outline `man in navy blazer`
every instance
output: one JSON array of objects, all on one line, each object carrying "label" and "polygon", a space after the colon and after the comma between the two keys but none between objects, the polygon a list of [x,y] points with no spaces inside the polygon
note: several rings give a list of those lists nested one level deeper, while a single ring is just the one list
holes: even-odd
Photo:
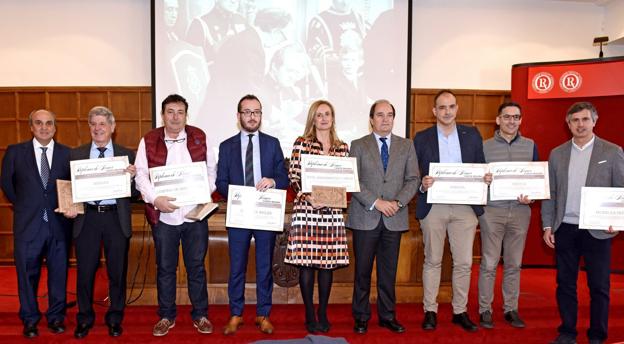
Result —
[{"label": "man in navy blazer", "polygon": [[19,299],[20,303],[19,316],[24,325],[23,335],[29,339],[38,336],[37,324],[41,317],[37,301],[37,291],[39,283],[42,261],[45,256],[48,275],[48,308],[46,314],[49,330],[56,334],[64,332],[65,328],[64,321],[66,309],[67,256],[70,238],[70,221],[54,211],[58,207],[56,179],[70,179],[69,159],[70,153],[69,148],[54,141],[53,137],[56,131],[54,113],[44,109],[31,112],[29,116],[30,129],[34,136],[32,140],[9,146],[3,160],[1,181],[4,194],[13,205],[14,258],[17,274]]},{"label": "man in navy blazer", "polygon": [[[261,191],[271,188],[286,189],[289,183],[281,147],[278,139],[260,132],[262,113],[262,105],[255,95],[246,95],[240,99],[237,109],[237,117],[241,131],[220,144],[216,184],[218,192],[227,199],[229,184],[252,186]],[[256,279],[256,292],[257,300],[255,325],[264,333],[273,333],[273,326],[269,320],[272,301],[273,280],[272,275],[272,259],[276,233],[269,231],[228,227],[230,270],[228,289],[230,312],[231,317],[224,329],[224,334],[234,334],[243,323],[242,314],[244,305],[245,279],[250,242],[252,236],[255,241]]]},{"label": "man in navy blazer", "polygon": [[425,315],[422,327],[426,330],[434,330],[437,325],[438,296],[442,260],[446,235],[448,234],[453,261],[452,287],[453,291],[452,305],[453,309],[453,322],[469,332],[477,331],[477,326],[469,319],[466,306],[469,289],[472,263],[473,242],[479,215],[483,214],[483,206],[477,206],[442,204],[427,204],[427,191],[435,179],[429,175],[429,163],[485,163],[481,136],[476,128],[457,124],[456,119],[458,107],[455,95],[449,90],[442,90],[434,98],[433,113],[437,121],[436,125],[417,133],[413,139],[418,158],[422,183],[418,195],[416,215],[420,222],[424,242],[425,260],[423,270],[423,285],[424,289],[423,304]]}]

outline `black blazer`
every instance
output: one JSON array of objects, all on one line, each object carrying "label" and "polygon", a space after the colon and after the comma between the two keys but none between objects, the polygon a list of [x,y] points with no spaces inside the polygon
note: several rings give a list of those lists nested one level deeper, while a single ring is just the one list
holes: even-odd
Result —
[{"label": "black blazer", "polygon": [[50,173],[47,188],[43,186],[35,158],[33,140],[24,142],[8,146],[3,161],[1,179],[2,189],[5,195],[13,205],[14,215],[13,223],[14,239],[19,240],[31,241],[36,236],[43,220],[42,215],[42,209],[46,208],[52,235],[58,240],[68,240],[71,222],[62,215],[54,212],[58,205],[56,179],[70,180],[69,160],[70,148],[55,141],[52,157]]},{"label": "black blazer", "polygon": [[[121,228],[125,236],[129,238],[132,234],[131,220],[131,197],[136,197],[138,196],[138,192],[135,187],[135,183],[132,179],[131,188],[132,196],[130,197],[117,199],[117,211]],[[91,144],[91,142],[71,150],[70,160],[76,160],[89,159]],[[134,164],[136,153],[122,146],[113,143],[114,156],[128,156],[129,164]],[[77,238],[83,228],[85,218],[84,214],[80,214],[74,219],[73,230],[73,237]]]},{"label": "black blazer", "polygon": [[[429,175],[429,165],[433,162],[435,163],[440,162],[437,129],[437,125],[433,126],[417,133],[414,138],[414,144],[418,158],[420,171],[420,175],[424,177]],[[460,145],[462,160],[463,163],[485,163],[485,159],[483,149],[482,137],[475,127],[456,124]],[[432,205],[427,203],[427,194],[418,192],[418,198],[416,216],[419,220],[426,217],[430,210]],[[483,214],[483,206],[479,206],[473,205],[472,207],[476,215],[479,216]]]}]

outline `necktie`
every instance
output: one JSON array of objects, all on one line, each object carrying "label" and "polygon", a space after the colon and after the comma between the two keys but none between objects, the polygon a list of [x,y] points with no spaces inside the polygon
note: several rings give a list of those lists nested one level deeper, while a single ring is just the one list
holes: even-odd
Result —
[{"label": "necktie", "polygon": [[[50,168],[46,152],[48,148],[46,147],[40,147],[42,151],[40,162],[41,167],[40,170],[40,175],[41,179],[44,189],[47,189],[47,185],[49,180],[50,172]],[[45,222],[48,222],[48,217],[47,210],[48,209],[44,208],[42,217]]]},{"label": "necktie", "polygon": [[[107,150],[107,147],[96,147],[99,152],[98,158],[105,158],[104,152]],[[99,205],[101,202],[101,200],[95,200],[97,201],[92,201],[97,205]]]},{"label": "necktie", "polygon": [[388,146],[386,142],[387,138],[386,137],[382,137],[378,139],[380,139],[382,143],[381,150],[381,159],[383,167],[385,172],[387,168],[389,157],[389,155]]},{"label": "necktie", "polygon": [[255,186],[254,178],[253,163],[253,147],[252,138],[255,134],[248,134],[249,139],[246,151],[245,164],[245,186]]}]

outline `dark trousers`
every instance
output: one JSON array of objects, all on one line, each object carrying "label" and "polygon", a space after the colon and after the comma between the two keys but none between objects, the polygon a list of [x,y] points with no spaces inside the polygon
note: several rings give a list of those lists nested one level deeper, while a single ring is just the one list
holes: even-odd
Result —
[{"label": "dark trousers", "polygon": [[269,316],[272,304],[273,279],[272,272],[272,267],[273,249],[275,245],[276,236],[275,232],[260,230],[254,230],[234,228],[228,228],[228,241],[230,264],[230,271],[228,285],[228,292],[230,311],[231,316],[241,316],[245,302],[245,281],[250,243],[252,236],[255,242],[256,284],[256,316]]},{"label": "dark trousers", "polygon": [[207,317],[208,309],[208,297],[204,261],[208,246],[208,231],[207,220],[193,222],[186,222],[180,225],[170,225],[160,222],[152,228],[155,247],[157,270],[158,314],[161,318],[175,320],[177,315],[176,308],[176,276],[178,264],[179,247],[181,242],[184,262],[187,274],[188,293],[192,306],[191,315],[193,320],[197,320],[203,317]]},{"label": "dark trousers", "polygon": [[576,337],[577,314],[578,310],[577,291],[577,282],[580,258],[583,257],[586,266],[587,280],[590,293],[590,325],[587,335],[589,339],[605,340],[607,336],[609,304],[611,243],[611,239],[595,239],[588,230],[580,229],[575,225],[564,223],[555,231],[555,246],[557,270],[557,289],[556,293],[560,317],[562,322],[558,329],[560,333],[569,336]]},{"label": "dark trousers", "polygon": [[47,281],[48,293],[48,308],[46,314],[48,323],[64,320],[66,312],[67,261],[68,243],[64,240],[59,240],[52,236],[49,224],[42,221],[38,234],[30,241],[14,239],[14,259],[17,275],[19,302],[20,300],[19,316],[24,324],[37,324],[41,317],[37,300],[37,294],[40,278],[42,261],[45,256],[48,275]]},{"label": "dark trousers", "polygon": [[129,238],[125,237],[121,228],[117,211],[112,211],[100,213],[86,209],[84,225],[75,241],[75,246],[77,265],[77,295],[78,311],[76,319],[78,324],[94,324],[95,314],[93,307],[95,275],[100,263],[100,248],[103,244],[109,283],[108,289],[110,304],[104,320],[108,324],[118,324],[122,322],[126,299],[126,281]]},{"label": "dark trousers", "polygon": [[382,219],[374,230],[353,230],[353,244],[355,259],[355,279],[352,306],[352,312],[354,319],[361,321],[367,321],[371,318],[369,295],[370,297],[371,278],[373,263],[376,256],[377,260],[376,272],[377,276],[377,308],[379,320],[390,320],[395,318],[395,283],[401,236],[402,232],[387,230]]}]

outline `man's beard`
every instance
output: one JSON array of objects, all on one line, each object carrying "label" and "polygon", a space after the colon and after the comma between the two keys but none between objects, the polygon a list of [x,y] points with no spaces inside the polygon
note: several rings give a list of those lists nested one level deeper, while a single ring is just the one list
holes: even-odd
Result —
[{"label": "man's beard", "polygon": [[247,126],[244,122],[240,121],[240,124],[243,129],[248,132],[253,132],[258,131],[261,125],[261,120],[258,120],[256,125],[255,127],[251,127]]}]

